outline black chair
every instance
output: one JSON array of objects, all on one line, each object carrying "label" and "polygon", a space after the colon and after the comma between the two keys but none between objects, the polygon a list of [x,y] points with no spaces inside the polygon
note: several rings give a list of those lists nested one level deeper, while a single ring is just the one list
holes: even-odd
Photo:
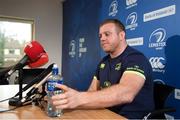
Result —
[{"label": "black chair", "polygon": [[175,89],[174,87],[160,83],[156,82],[154,82],[154,96],[155,106],[155,110],[147,114],[144,118],[145,119],[166,119],[165,114],[165,113],[170,112],[175,112],[176,110],[175,108],[171,107],[167,107],[165,106],[165,102],[168,97]]}]

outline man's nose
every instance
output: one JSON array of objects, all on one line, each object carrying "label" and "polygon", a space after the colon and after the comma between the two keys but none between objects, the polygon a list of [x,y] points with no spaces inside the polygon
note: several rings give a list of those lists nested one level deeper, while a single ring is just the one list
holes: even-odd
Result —
[{"label": "man's nose", "polygon": [[100,39],[102,41],[106,40],[106,36],[104,35],[102,35]]}]

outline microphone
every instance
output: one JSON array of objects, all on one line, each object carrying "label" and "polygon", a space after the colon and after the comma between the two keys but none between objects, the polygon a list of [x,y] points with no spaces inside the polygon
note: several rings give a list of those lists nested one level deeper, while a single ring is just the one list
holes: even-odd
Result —
[{"label": "microphone", "polygon": [[41,45],[41,44],[36,41],[32,41],[31,43],[26,46],[25,47],[24,51],[26,55],[9,71],[6,75],[6,77],[9,77],[14,71],[22,68],[27,64],[28,64],[29,61],[30,63],[33,62],[37,61],[41,56],[44,52],[45,53],[44,49]]},{"label": "microphone", "polygon": [[[23,88],[11,99],[9,101],[9,105],[16,106],[21,106],[23,102],[24,102],[32,95],[36,93],[38,89],[36,89],[46,81],[47,77],[49,77],[50,73],[51,73],[52,69],[54,63],[50,65],[49,65],[47,69],[46,69],[39,75]],[[38,84],[30,90],[27,94],[25,98],[19,97],[20,98],[15,98],[18,96],[19,94],[19,96],[23,94],[21,93],[25,91],[34,85],[34,84],[38,83],[40,84]]]},{"label": "microphone", "polygon": [[24,51],[28,57],[29,57],[30,61],[34,61],[38,60],[38,58],[42,55],[40,54],[45,52],[44,49],[40,43],[36,41],[32,41],[29,45],[28,43],[27,45],[24,49]]},{"label": "microphone", "polygon": [[[44,78],[50,73],[51,73],[54,63],[52,63],[52,64],[48,66],[49,67],[45,69],[41,74],[36,77],[30,82],[29,81],[29,85],[28,83],[23,89],[22,87],[22,92],[26,91],[28,89],[34,85],[35,84],[41,82],[39,81],[43,81],[43,77]],[[19,91],[14,97],[18,96],[20,93]],[[43,83],[42,82],[42,84],[43,84]],[[41,84],[40,83],[40,85],[41,85]],[[38,84],[38,86],[39,86],[39,85]],[[36,85],[36,87],[37,87],[37,86]]]},{"label": "microphone", "polygon": [[28,67],[33,68],[35,68],[45,65],[49,60],[47,53],[42,53],[40,57],[37,61],[33,62],[30,62],[28,65]]}]

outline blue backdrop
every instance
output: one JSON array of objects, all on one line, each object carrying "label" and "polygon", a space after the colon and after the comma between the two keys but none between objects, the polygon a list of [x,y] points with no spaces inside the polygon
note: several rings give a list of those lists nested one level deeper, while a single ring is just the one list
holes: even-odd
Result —
[{"label": "blue backdrop", "polygon": [[[178,21],[180,21],[180,0],[165,0],[167,1],[159,0],[93,0],[66,0],[63,5],[63,38],[62,71],[66,84],[76,89],[81,90],[86,90],[88,87],[91,81],[97,65],[99,61],[105,54],[101,49],[99,44],[98,33],[98,26],[100,22],[107,18],[116,18],[121,20],[124,24],[126,28],[127,34],[127,41],[129,45],[141,51],[146,55],[150,62],[152,66],[153,70],[153,77],[154,81],[158,81],[175,87],[180,89],[180,84],[178,75],[180,75],[180,54],[178,54],[178,48],[180,45],[180,33]],[[172,94],[168,99],[167,103],[177,108],[177,113],[167,114],[167,117],[172,118],[180,118],[180,90],[176,89],[175,93]]]}]

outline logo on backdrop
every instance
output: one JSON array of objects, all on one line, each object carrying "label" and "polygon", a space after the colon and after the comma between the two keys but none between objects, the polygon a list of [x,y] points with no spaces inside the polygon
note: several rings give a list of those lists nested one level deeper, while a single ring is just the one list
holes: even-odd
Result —
[{"label": "logo on backdrop", "polygon": [[152,67],[154,73],[155,72],[164,73],[165,72],[164,67],[165,69],[165,59],[162,57],[151,57],[149,60],[150,63]]},{"label": "logo on backdrop", "polygon": [[[76,56],[77,53],[79,58],[82,57],[82,54],[87,52],[87,47],[84,47],[83,45],[85,42],[85,38],[79,38],[79,46],[76,46],[76,41],[75,40],[71,40],[69,46],[69,55],[72,59],[73,58]],[[75,50],[78,49],[78,51]]]},{"label": "logo on backdrop", "polygon": [[142,37],[137,37],[139,38],[134,38],[126,39],[128,45],[131,46],[139,46],[143,45],[144,38]]},{"label": "logo on backdrop", "polygon": [[180,89],[175,89],[175,99],[176,99],[180,100]]},{"label": "logo on backdrop", "polygon": [[126,0],[126,7],[127,5],[126,9],[133,8],[131,7],[137,6],[137,0]]},{"label": "logo on backdrop", "polygon": [[116,16],[117,12],[118,14],[118,10],[117,7],[118,9],[118,4],[117,0],[116,0],[112,1],[112,2],[109,7],[109,16]]},{"label": "logo on backdrop", "polygon": [[148,13],[145,13],[143,16],[143,21],[145,22],[153,20],[158,19],[169,16],[174,15],[176,12],[176,6],[174,5],[172,5],[170,6],[156,10]]},{"label": "logo on backdrop", "polygon": [[130,13],[126,19],[126,29],[135,30],[135,29],[138,25],[137,20],[137,13],[135,12],[131,12],[133,13]]},{"label": "logo on backdrop", "polygon": [[149,48],[156,48],[154,49],[159,50],[163,49],[164,46],[166,46],[166,41],[165,40],[166,34],[166,30],[163,28],[159,28],[155,30],[151,33],[151,34],[149,38]]},{"label": "logo on backdrop", "polygon": [[152,81],[160,84],[164,84],[165,86],[165,82],[163,80],[159,79],[155,79]]},{"label": "logo on backdrop", "polygon": [[84,47],[83,45],[85,42],[85,38],[79,38],[79,57],[82,57],[82,54],[87,52],[87,47]]},{"label": "logo on backdrop", "polygon": [[76,51],[76,44],[75,40],[71,40],[69,46],[69,56],[73,58],[74,56],[75,58],[76,53],[75,49]]}]

